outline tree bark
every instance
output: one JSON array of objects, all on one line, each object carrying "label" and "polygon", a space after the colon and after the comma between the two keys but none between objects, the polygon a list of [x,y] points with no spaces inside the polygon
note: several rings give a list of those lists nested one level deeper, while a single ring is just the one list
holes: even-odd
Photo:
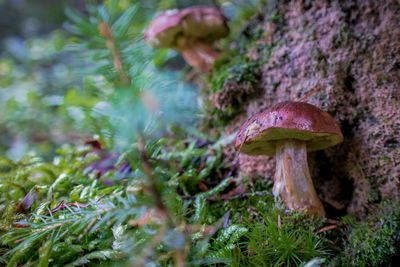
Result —
[{"label": "tree bark", "polygon": [[[338,121],[344,136],[344,143],[327,150],[310,153],[309,158],[311,177],[329,217],[351,214],[361,217],[370,212],[384,199],[399,198],[400,171],[400,3],[395,1],[358,0],[347,1],[277,1],[274,12],[270,12],[270,2],[248,25],[246,35],[258,39],[242,53],[259,62],[261,67],[261,77],[254,94],[258,95],[242,104],[242,113],[233,120],[227,134],[235,132],[249,116],[282,101],[299,99],[317,87],[323,85],[323,89],[309,97],[305,101],[320,107],[329,113]],[[254,176],[261,176],[271,180],[274,175],[274,159],[240,155],[240,170]]]}]

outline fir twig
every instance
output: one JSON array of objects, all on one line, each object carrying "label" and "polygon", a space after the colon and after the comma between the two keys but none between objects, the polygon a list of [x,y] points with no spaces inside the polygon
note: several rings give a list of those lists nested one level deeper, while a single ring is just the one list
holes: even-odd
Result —
[{"label": "fir twig", "polygon": [[158,189],[157,185],[157,181],[154,175],[148,158],[145,151],[145,142],[143,137],[140,137],[138,141],[138,146],[143,170],[150,182],[150,191],[155,199],[156,203],[156,207],[164,214],[168,221],[171,226],[174,225],[174,221],[173,221],[172,217],[167,208],[164,204],[162,200],[161,193]]},{"label": "fir twig", "polygon": [[106,22],[103,21],[98,24],[98,28],[101,35],[106,41],[106,47],[110,50],[114,67],[119,75],[119,78],[123,86],[127,86],[130,85],[130,80],[128,76],[124,73],[123,66],[121,57],[116,46],[112,31]]}]

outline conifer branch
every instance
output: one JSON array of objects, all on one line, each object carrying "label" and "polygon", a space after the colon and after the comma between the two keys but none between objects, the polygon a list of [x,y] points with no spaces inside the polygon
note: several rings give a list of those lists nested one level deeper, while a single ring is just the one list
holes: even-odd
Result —
[{"label": "conifer branch", "polygon": [[98,29],[101,35],[106,41],[106,47],[110,50],[114,68],[115,68],[119,76],[119,80],[120,80],[122,86],[129,86],[130,84],[130,79],[125,73],[123,69],[123,65],[121,57],[116,46],[112,31],[106,22],[103,21],[98,24]]}]

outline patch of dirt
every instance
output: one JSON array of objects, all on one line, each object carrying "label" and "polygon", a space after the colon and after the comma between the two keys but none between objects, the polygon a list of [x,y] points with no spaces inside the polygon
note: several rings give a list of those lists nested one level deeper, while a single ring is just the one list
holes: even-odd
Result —
[{"label": "patch of dirt", "polygon": [[[248,117],[277,103],[288,100],[296,100],[320,85],[325,85],[324,89],[312,95],[305,101],[320,107],[332,115],[340,125],[345,139],[343,143],[327,150],[309,153],[309,164],[317,191],[328,211],[328,215],[335,216],[347,213],[362,217],[382,200],[399,197],[400,171],[400,2],[394,1],[359,0],[341,2],[317,1],[291,1],[277,5],[277,10],[283,17],[283,21],[272,26],[270,20],[261,21],[259,26],[268,25],[268,36],[264,36],[260,41],[273,42],[275,48],[272,55],[262,69],[261,87],[264,95],[248,103],[245,113],[238,116],[227,129],[227,135],[238,130]],[[253,177],[260,176],[272,180],[275,169],[274,158],[239,155],[240,171],[247,173]],[[232,153],[233,148],[229,147],[225,153]]]}]

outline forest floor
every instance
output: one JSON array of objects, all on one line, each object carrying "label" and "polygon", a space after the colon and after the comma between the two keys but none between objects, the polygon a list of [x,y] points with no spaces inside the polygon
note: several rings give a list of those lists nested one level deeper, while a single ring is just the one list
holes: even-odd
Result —
[{"label": "forest floor", "polygon": [[[112,266],[394,266],[400,255],[400,21],[400,4],[395,1],[354,0],[348,1],[260,1],[249,9],[239,5],[237,13],[252,14],[231,22],[231,36],[217,45],[223,55],[208,75],[189,68],[179,71],[184,64],[180,56],[170,50],[153,50],[142,42],[143,30],[159,7],[169,8],[177,1],[160,0],[158,8],[105,0],[104,4],[90,3],[80,11],[67,9],[68,23],[64,24],[68,32],[54,31],[51,35],[30,40],[13,40],[25,50],[19,54],[5,45],[7,51],[0,55],[0,131],[0,172],[0,265],[55,266],[83,266],[100,264]],[[275,167],[275,157],[240,155],[234,148],[235,136],[241,125],[251,116],[280,102],[298,100],[308,95],[304,101],[326,110],[338,123],[344,136],[344,142],[325,150],[308,153],[311,177],[327,214],[326,218],[317,218],[302,211],[288,210],[272,192]],[[36,151],[23,156],[25,150]]]}]

